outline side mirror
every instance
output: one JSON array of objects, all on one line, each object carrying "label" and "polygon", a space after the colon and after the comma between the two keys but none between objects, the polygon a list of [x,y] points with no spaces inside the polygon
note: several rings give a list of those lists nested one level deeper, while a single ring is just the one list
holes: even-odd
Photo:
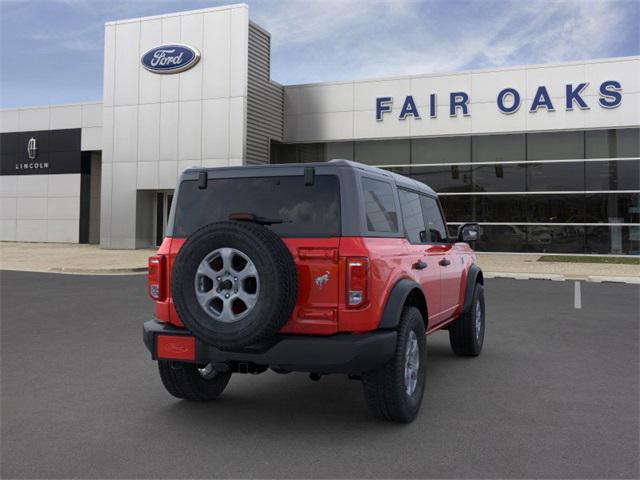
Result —
[{"label": "side mirror", "polygon": [[457,240],[461,242],[472,242],[478,240],[480,233],[480,226],[476,223],[465,223],[458,228]]}]

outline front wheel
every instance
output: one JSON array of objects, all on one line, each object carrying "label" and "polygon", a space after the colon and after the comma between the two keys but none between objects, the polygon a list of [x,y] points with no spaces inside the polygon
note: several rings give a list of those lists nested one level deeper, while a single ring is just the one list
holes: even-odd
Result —
[{"label": "front wheel", "polygon": [[231,373],[224,373],[216,372],[211,364],[204,366],[200,368],[193,364],[181,362],[165,361],[158,361],[158,367],[162,383],[168,392],[175,397],[187,400],[196,401],[209,401],[215,399],[222,393],[230,379]]},{"label": "front wheel", "polygon": [[364,374],[362,378],[366,403],[370,413],[376,417],[388,420],[407,423],[412,421],[418,414],[424,393],[426,372],[426,338],[423,316],[416,307],[405,307],[402,312],[398,333],[396,351],[392,359],[385,365],[378,370]]},{"label": "front wheel", "polygon": [[452,323],[449,329],[449,336],[452,349],[455,354],[461,356],[477,356],[481,353],[483,345],[485,330],[485,305],[483,285],[476,283],[474,289],[471,308]]}]

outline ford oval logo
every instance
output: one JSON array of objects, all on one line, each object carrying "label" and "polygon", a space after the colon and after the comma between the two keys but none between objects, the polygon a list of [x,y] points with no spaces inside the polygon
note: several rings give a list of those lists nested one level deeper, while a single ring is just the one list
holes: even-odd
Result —
[{"label": "ford oval logo", "polygon": [[187,45],[179,44],[169,44],[155,47],[147,51],[141,58],[141,62],[144,68],[154,73],[164,74],[177,73],[187,70],[197,64],[200,58],[200,52],[196,49]]}]

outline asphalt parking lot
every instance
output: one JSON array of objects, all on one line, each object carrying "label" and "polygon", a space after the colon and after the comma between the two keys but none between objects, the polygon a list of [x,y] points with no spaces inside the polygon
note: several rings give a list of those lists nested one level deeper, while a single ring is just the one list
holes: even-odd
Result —
[{"label": "asphalt parking lot", "polygon": [[600,478],[638,478],[639,424],[639,289],[637,285],[582,283],[581,309],[575,309],[574,282],[493,279],[486,282],[488,324],[483,355],[475,359],[459,359],[451,353],[445,332],[430,336],[427,392],[420,417],[408,426],[377,421],[367,415],[359,382],[333,375],[311,383],[305,374],[234,376],[222,397],[213,404],[193,404],[176,400],[165,392],[141,339],[141,324],[152,315],[152,305],[145,295],[146,276],[88,276],[1,272],[1,449],[3,478],[130,478],[277,477]]}]

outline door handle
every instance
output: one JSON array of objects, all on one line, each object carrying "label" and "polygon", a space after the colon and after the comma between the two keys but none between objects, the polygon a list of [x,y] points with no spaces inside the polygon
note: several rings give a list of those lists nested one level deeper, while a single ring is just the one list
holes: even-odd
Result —
[{"label": "door handle", "polygon": [[439,265],[443,266],[447,266],[450,265],[451,262],[446,258],[443,258],[439,261]]},{"label": "door handle", "polygon": [[413,268],[417,270],[421,270],[428,267],[427,263],[426,263],[421,260],[419,260],[413,264]]}]

